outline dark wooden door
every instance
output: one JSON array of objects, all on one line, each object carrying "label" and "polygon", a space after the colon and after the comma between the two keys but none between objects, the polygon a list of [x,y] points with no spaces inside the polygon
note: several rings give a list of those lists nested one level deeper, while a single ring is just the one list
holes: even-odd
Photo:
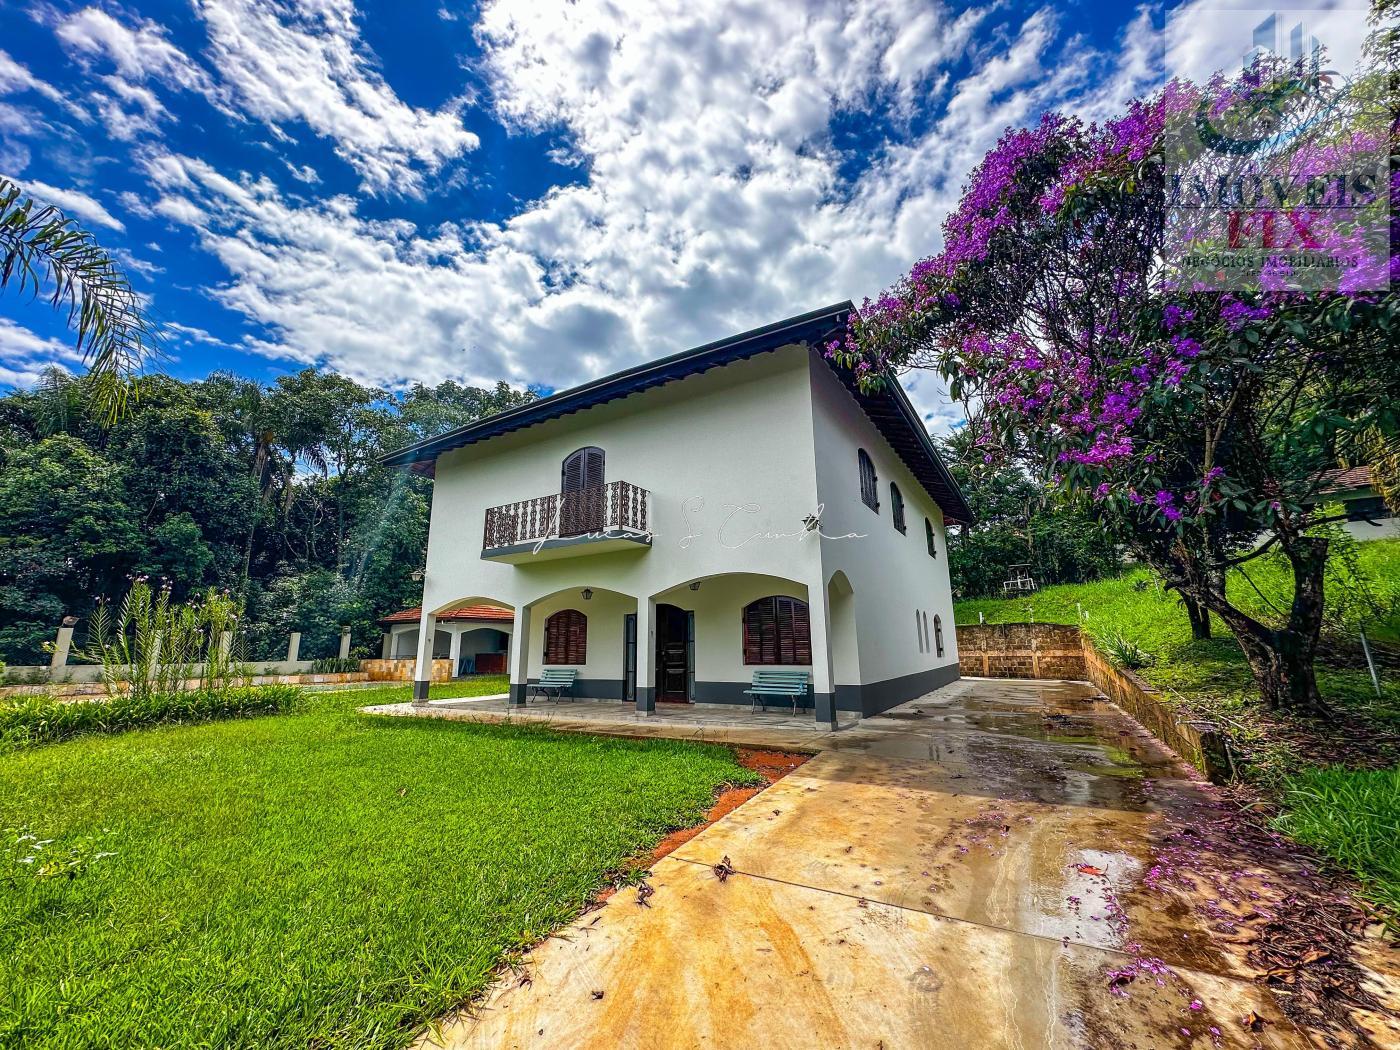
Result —
[{"label": "dark wooden door", "polygon": [[661,701],[686,702],[690,700],[691,663],[693,650],[689,636],[690,614],[674,606],[662,604],[655,609],[657,622],[655,660],[656,670],[656,698]]},{"label": "dark wooden door", "polygon": [[605,457],[602,448],[587,447],[578,450],[565,459],[562,469],[561,486],[560,536],[573,536],[602,531],[605,517]]}]

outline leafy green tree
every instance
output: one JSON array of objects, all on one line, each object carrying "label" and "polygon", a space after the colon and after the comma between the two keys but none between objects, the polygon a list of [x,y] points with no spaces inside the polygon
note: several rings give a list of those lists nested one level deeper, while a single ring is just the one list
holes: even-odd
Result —
[{"label": "leafy green tree", "polygon": [[40,644],[51,639],[63,616],[85,614],[97,594],[118,589],[139,550],[139,530],[125,499],[123,473],[117,466],[73,436],[57,435],[8,453],[0,475],[0,655],[12,664],[38,661]]}]

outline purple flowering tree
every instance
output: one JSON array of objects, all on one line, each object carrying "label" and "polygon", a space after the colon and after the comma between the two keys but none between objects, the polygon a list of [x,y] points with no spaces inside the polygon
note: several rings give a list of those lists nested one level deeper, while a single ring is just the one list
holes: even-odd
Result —
[{"label": "purple flowering tree", "polygon": [[[1099,127],[1052,113],[1033,128],[1009,131],[972,174],[958,208],[945,223],[943,249],[857,313],[845,338],[827,350],[876,386],[886,372],[908,367],[937,368],[967,407],[986,465],[1017,462],[1093,512],[1104,527],[1181,594],[1198,633],[1215,613],[1237,638],[1269,707],[1323,713],[1313,668],[1323,617],[1323,579],[1329,544],[1317,527],[1335,518],[1319,507],[1321,476],[1360,441],[1400,430],[1400,312],[1393,282],[1379,291],[1292,292],[1267,286],[1231,293],[1183,279],[1168,260],[1167,122],[1174,115],[1220,104],[1218,95],[1260,88],[1216,82],[1203,90],[1177,83]],[[1295,576],[1291,604],[1275,622],[1265,622],[1241,610],[1226,593],[1227,573],[1270,550],[1282,551]],[[1362,260],[1372,276],[1395,266],[1388,253]],[[1355,231],[1340,224],[1318,236],[1350,238]],[[1344,134],[1318,148],[1351,149]]]}]

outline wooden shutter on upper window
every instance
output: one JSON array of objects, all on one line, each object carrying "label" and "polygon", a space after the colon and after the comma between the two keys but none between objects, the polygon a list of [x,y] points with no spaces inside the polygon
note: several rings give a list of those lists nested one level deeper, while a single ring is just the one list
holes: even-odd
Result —
[{"label": "wooden shutter on upper window", "polygon": [[879,507],[878,490],[878,478],[872,461],[864,449],[859,449],[858,454],[859,478],[862,501],[872,509],[878,511]]},{"label": "wooden shutter on upper window", "polygon": [[576,451],[568,456],[563,463],[561,483],[561,492],[575,492],[585,489],[603,486],[605,479],[605,456],[602,449],[595,447],[586,447]]}]

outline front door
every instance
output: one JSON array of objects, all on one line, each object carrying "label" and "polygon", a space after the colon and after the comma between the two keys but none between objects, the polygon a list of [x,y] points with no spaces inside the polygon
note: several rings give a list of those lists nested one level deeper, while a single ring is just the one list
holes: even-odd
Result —
[{"label": "front door", "polygon": [[656,679],[656,697],[658,701],[687,702],[691,700],[691,684],[693,680],[693,614],[672,605],[658,604],[656,608],[656,644],[655,657]]}]

